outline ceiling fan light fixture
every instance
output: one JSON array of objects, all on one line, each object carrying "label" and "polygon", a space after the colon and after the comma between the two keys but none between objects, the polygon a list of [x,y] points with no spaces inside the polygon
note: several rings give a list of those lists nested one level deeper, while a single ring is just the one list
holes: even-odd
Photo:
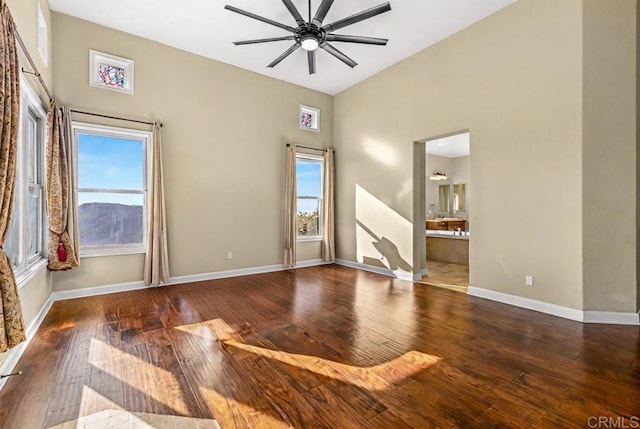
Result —
[{"label": "ceiling fan light fixture", "polygon": [[352,68],[358,65],[355,61],[340,51],[329,42],[341,42],[372,45],[387,45],[388,39],[355,35],[335,34],[335,31],[392,10],[389,1],[328,24],[324,24],[324,20],[335,0],[321,0],[314,16],[312,16],[311,0],[308,0],[308,21],[302,16],[292,0],[281,0],[296,23],[296,28],[230,5],[225,5],[225,9],[230,11],[282,29],[292,34],[281,36],[232,42],[236,45],[247,45],[259,43],[283,41],[289,40],[296,42],[273,61],[266,66],[270,68],[274,67],[301,47],[306,52],[308,61],[310,75],[316,74],[316,50],[320,48]]},{"label": "ceiling fan light fixture", "polygon": [[314,36],[310,35],[309,36],[302,38],[301,43],[302,48],[307,51],[312,51],[316,50],[319,46],[319,42]]}]

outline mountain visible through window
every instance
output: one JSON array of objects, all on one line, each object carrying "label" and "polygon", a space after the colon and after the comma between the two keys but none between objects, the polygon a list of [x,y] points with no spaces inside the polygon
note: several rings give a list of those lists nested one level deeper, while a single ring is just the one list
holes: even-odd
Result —
[{"label": "mountain visible through window", "polygon": [[78,209],[80,242],[81,250],[96,249],[135,248],[142,249],[145,245],[146,235],[145,231],[146,183],[146,156],[147,140],[145,136],[127,135],[123,133],[110,133],[106,130],[84,130],[79,127],[75,132],[78,164]]}]

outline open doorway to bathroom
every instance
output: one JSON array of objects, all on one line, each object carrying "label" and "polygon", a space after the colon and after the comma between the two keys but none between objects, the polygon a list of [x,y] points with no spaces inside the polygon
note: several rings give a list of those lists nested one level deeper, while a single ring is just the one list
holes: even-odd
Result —
[{"label": "open doorway to bathroom", "polygon": [[426,212],[425,225],[426,263],[427,273],[419,282],[467,293],[469,282],[469,243],[471,235],[470,214],[470,132],[463,132],[426,141],[426,163],[425,190]]}]

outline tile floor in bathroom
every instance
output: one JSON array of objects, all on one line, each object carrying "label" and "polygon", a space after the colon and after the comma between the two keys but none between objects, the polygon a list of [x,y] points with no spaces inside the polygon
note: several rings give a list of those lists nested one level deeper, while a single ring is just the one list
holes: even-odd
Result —
[{"label": "tile floor in bathroom", "polygon": [[465,293],[467,293],[469,282],[469,267],[465,265],[444,262],[432,261],[427,261],[428,275],[424,276],[418,283],[421,283],[445,288]]}]

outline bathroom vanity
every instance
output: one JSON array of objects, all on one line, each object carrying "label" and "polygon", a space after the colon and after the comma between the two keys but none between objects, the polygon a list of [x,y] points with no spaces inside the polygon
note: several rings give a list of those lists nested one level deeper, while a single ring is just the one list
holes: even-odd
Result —
[{"label": "bathroom vanity", "polygon": [[457,218],[439,218],[431,220],[426,220],[426,230],[434,230],[457,231],[459,228],[462,232],[466,230],[465,228],[466,220]]}]

